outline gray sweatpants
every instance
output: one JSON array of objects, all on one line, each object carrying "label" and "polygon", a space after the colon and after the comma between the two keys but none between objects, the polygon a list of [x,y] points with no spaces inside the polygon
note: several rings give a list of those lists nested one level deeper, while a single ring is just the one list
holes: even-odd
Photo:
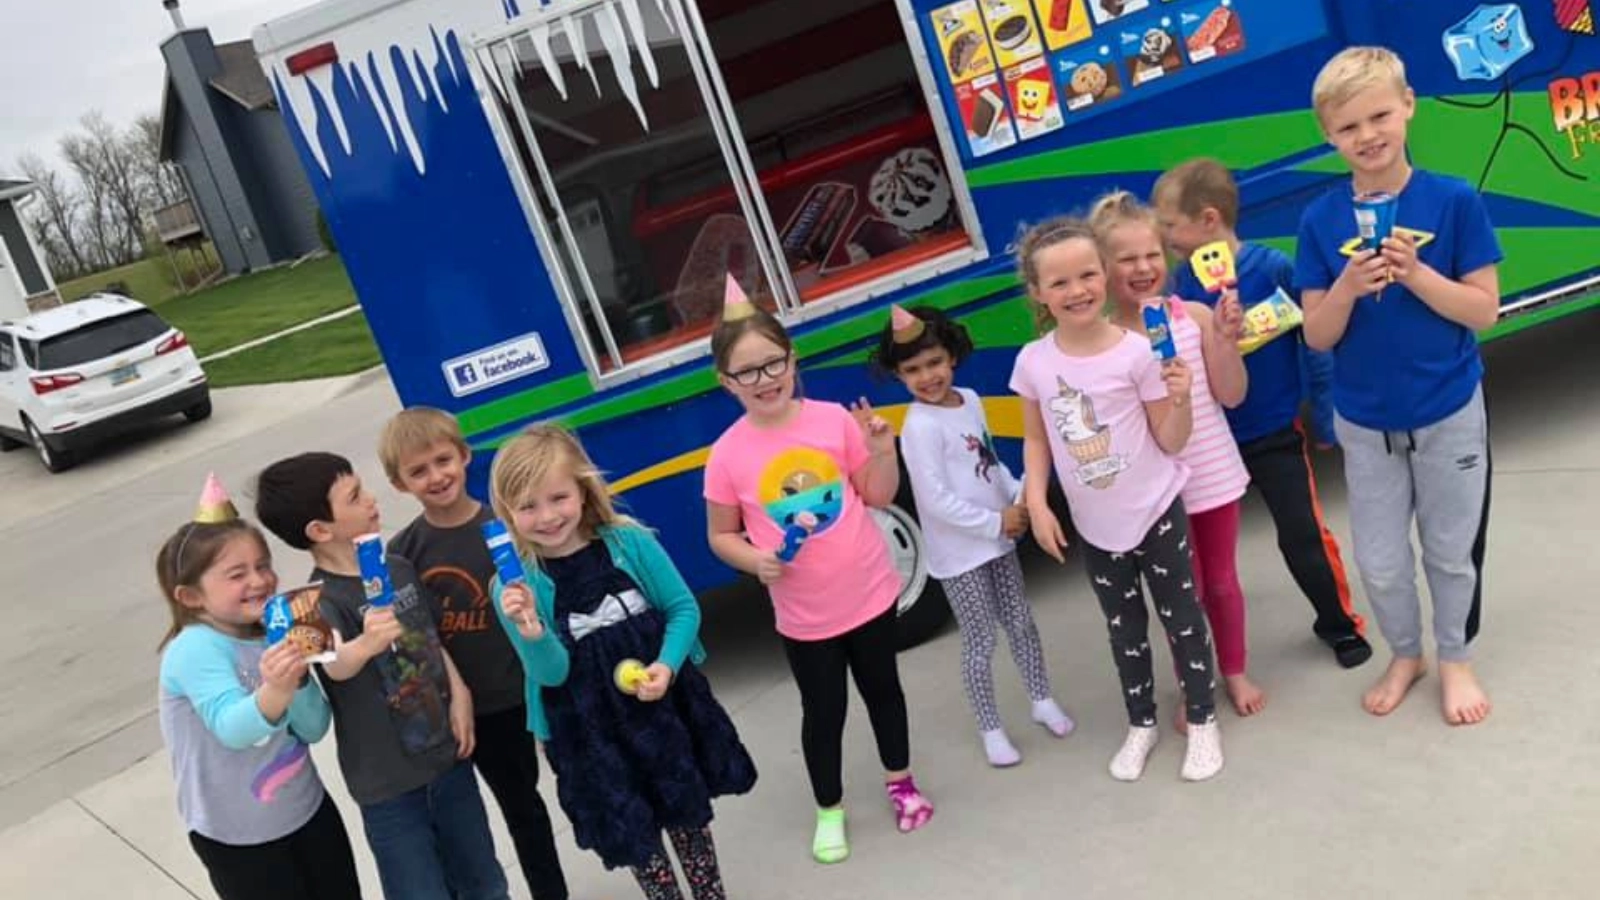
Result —
[{"label": "gray sweatpants", "polygon": [[1413,658],[1422,655],[1422,624],[1411,532],[1414,517],[1421,543],[1423,564],[1433,604],[1434,635],[1440,661],[1462,661],[1469,657],[1467,646],[1477,629],[1491,471],[1483,396],[1481,386],[1465,406],[1438,423],[1411,431],[1385,432],[1367,429],[1336,416],[1335,430],[1343,447],[1355,562],[1382,634],[1396,656]]}]

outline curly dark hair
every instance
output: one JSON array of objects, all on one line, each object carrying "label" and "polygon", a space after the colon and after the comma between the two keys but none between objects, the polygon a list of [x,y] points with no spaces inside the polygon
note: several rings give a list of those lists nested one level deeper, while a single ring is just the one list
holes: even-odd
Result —
[{"label": "curly dark hair", "polygon": [[972,354],[974,345],[965,327],[949,317],[942,311],[933,307],[919,306],[906,309],[909,313],[922,320],[925,326],[918,338],[906,343],[895,342],[892,320],[884,325],[877,346],[869,355],[869,363],[875,371],[888,376],[896,376],[900,365],[927,350],[942,347],[950,355],[952,366],[957,366]]}]

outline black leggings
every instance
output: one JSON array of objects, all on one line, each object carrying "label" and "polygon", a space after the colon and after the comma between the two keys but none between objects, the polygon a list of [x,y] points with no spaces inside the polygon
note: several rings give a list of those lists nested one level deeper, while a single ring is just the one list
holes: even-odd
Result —
[{"label": "black leggings", "polygon": [[848,702],[846,671],[851,673],[866,706],[884,770],[892,772],[909,768],[909,745],[907,711],[897,671],[896,607],[892,604],[883,614],[844,634],[816,642],[783,638],[789,663],[802,698],[802,750],[818,807],[836,807],[842,800],[842,742]]},{"label": "black leggings", "polygon": [[331,798],[325,795],[320,808],[304,826],[282,838],[262,844],[242,846],[221,843],[191,831],[190,843],[207,870],[213,887],[222,900],[280,900],[291,897],[307,900],[361,900],[361,890],[346,830]]},{"label": "black leggings", "polygon": [[1085,544],[1086,569],[1107,621],[1111,647],[1131,725],[1147,728],[1156,724],[1152,649],[1148,641],[1149,614],[1140,580],[1147,584],[1169,643],[1183,690],[1187,722],[1201,725],[1214,719],[1214,679],[1211,640],[1206,619],[1196,595],[1190,559],[1188,518],[1181,501],[1175,501],[1132,551],[1114,554]]}]

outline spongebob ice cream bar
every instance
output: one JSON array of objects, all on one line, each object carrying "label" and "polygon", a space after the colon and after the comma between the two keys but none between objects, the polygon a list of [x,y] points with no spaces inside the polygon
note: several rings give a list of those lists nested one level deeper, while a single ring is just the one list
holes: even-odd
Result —
[{"label": "spongebob ice cream bar", "polygon": [[1228,244],[1222,240],[1201,246],[1194,251],[1190,260],[1192,268],[1205,290],[1211,293],[1219,293],[1237,285],[1237,278],[1233,253]]},{"label": "spongebob ice cream bar", "polygon": [[[705,542],[704,464],[719,433],[737,418],[709,344],[730,274],[755,304],[779,317],[795,344],[783,364],[801,372],[805,396],[838,403],[864,398],[898,424],[908,401],[903,387],[862,365],[893,304],[938,307],[970,330],[978,347],[961,362],[961,378],[989,408],[996,454],[1020,471],[1020,427],[1007,386],[1018,347],[1035,335],[1016,267],[1018,228],[1078,209],[1115,187],[1145,193],[1155,175],[1199,155],[1225,159],[1242,190],[1236,230],[1242,240],[1292,252],[1301,213],[1313,198],[1350,185],[1348,169],[1320,132],[1310,97],[1320,66],[1345,46],[1377,43],[1401,53],[1417,98],[1412,134],[1419,165],[1481,187],[1507,253],[1499,271],[1506,309],[1586,308],[1581,291],[1600,286],[1594,243],[1600,153],[1591,153],[1588,75],[1600,69],[1590,0],[827,0],[302,0],[302,8],[259,27],[253,41],[287,136],[327,222],[401,405],[442,408],[458,419],[472,451],[468,491],[484,497],[496,449],[535,420],[571,426],[632,514],[652,525],[692,591],[723,587],[736,577]],[[900,632],[909,644],[937,632],[947,615],[909,504],[875,515],[901,574]],[[775,470],[763,505],[780,535],[802,508],[820,513],[843,501],[826,478],[812,482]],[[1393,228],[1431,256],[1446,226],[1403,201]],[[1293,330],[1294,308],[1250,297],[1254,342]],[[1220,257],[1198,272],[1210,290],[1224,289],[1237,276]],[[1352,216],[1336,239],[1359,244]],[[1099,452],[1089,435],[1076,451]]]},{"label": "spongebob ice cream bar", "polygon": [[1280,288],[1271,296],[1245,310],[1243,329],[1238,344],[1241,353],[1247,355],[1303,324],[1303,314],[1299,306]]}]

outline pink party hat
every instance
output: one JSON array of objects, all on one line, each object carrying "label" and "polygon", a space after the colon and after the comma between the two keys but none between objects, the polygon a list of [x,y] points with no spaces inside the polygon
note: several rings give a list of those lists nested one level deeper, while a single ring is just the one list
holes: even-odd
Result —
[{"label": "pink party hat", "polygon": [[914,341],[921,336],[925,328],[925,322],[897,304],[891,306],[891,326],[893,339],[895,343],[905,344]]},{"label": "pink party hat", "polygon": [[756,308],[751,302],[736,279],[729,273],[726,280],[725,296],[722,317],[723,322],[734,322],[753,316],[756,312]]},{"label": "pink party hat", "polygon": [[205,524],[215,524],[235,520],[240,516],[228,493],[214,473],[209,473],[194,517],[195,522]]}]

